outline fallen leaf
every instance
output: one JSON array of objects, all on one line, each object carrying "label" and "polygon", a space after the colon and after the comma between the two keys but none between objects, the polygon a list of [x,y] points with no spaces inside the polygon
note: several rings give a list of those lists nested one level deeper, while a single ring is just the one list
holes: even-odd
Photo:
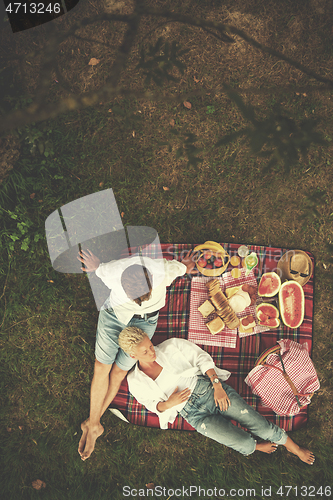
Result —
[{"label": "fallen leaf", "polygon": [[94,66],[98,64],[101,61],[95,58],[91,58],[88,64],[89,65]]},{"label": "fallen leaf", "polygon": [[169,123],[173,128],[175,125],[175,120],[173,119],[171,119]]},{"label": "fallen leaf", "polygon": [[133,137],[135,137],[135,131],[133,131],[132,134]]},{"label": "fallen leaf", "polygon": [[152,489],[152,491],[155,487],[154,483],[149,483],[147,484],[146,485],[147,489]]},{"label": "fallen leaf", "polygon": [[33,194],[30,194],[30,198],[33,199],[35,197],[35,193],[31,193]]},{"label": "fallen leaf", "polygon": [[39,489],[44,488],[46,487],[46,483],[38,479],[37,480],[32,482],[32,487],[37,490],[41,490]]},{"label": "fallen leaf", "polygon": [[55,282],[52,280],[47,280],[48,282],[53,283]]},{"label": "fallen leaf", "polygon": [[23,430],[23,426],[18,426],[19,430]]},{"label": "fallen leaf", "polygon": [[42,198],[41,200],[38,200],[39,203],[43,202]]},{"label": "fallen leaf", "polygon": [[305,97],[307,97],[307,94],[305,93],[301,94]]},{"label": "fallen leaf", "polygon": [[296,95],[299,96],[301,94],[297,92],[296,91]]},{"label": "fallen leaf", "polygon": [[170,190],[169,189],[169,187],[163,186],[163,190],[166,191]]},{"label": "fallen leaf", "polygon": [[110,113],[112,113],[112,109],[111,108],[107,111]]},{"label": "fallen leaf", "polygon": [[192,105],[190,102],[186,101],[183,102],[184,107],[188,108],[186,109],[191,109]]},{"label": "fallen leaf", "polygon": [[103,182],[100,182],[99,185],[99,187],[102,187],[103,186]]},{"label": "fallen leaf", "polygon": [[122,213],[120,214],[123,219],[124,216],[124,212],[120,212]]},{"label": "fallen leaf", "polygon": [[197,83],[201,81],[194,76],[194,82]]}]

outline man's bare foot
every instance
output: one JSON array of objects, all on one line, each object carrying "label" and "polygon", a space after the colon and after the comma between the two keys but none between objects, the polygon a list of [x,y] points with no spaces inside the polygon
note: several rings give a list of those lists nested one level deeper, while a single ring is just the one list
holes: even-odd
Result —
[{"label": "man's bare foot", "polygon": [[298,456],[302,461],[311,465],[312,465],[315,459],[315,458],[314,454],[310,451],[304,448],[302,448],[294,442],[288,437],[286,444],[284,445],[288,451]]},{"label": "man's bare foot", "polygon": [[278,447],[279,446],[274,443],[268,442],[261,442],[263,443],[256,444],[256,450],[261,451],[268,454],[272,453],[277,450]]},{"label": "man's bare foot", "polygon": [[79,444],[78,451],[80,455],[82,460],[89,458],[94,449],[97,438],[103,434],[104,430],[103,426],[100,423],[96,426],[91,426],[88,419],[81,424],[82,434]]}]

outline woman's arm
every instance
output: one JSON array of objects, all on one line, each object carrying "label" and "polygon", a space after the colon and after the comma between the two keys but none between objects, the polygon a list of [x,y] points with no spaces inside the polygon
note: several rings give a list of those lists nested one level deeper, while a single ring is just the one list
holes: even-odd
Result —
[{"label": "woman's arm", "polygon": [[190,395],[190,389],[187,388],[181,391],[177,392],[178,388],[177,386],[170,396],[166,401],[162,401],[157,404],[156,409],[160,412],[162,412],[175,406],[185,401],[187,401]]},{"label": "woman's arm", "polygon": [[209,377],[213,385],[214,389],[214,396],[215,404],[219,407],[221,411],[226,411],[231,403],[225,391],[224,390],[220,381],[218,383],[214,382],[213,382],[216,378],[218,381],[218,377],[214,369],[210,369],[206,371],[206,375]]}]

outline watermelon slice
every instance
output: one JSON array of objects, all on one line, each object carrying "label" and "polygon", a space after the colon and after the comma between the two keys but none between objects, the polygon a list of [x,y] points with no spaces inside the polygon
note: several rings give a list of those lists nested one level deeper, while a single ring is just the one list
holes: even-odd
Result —
[{"label": "watermelon slice", "polygon": [[279,306],[283,323],[290,328],[294,329],[299,327],[302,323],[304,319],[304,310],[305,306],[304,293],[302,286],[297,282],[292,280],[284,282],[281,287],[279,293]]},{"label": "watermelon slice", "polygon": [[260,303],[256,308],[257,316],[260,326],[265,326],[269,328],[276,328],[280,325],[279,314],[279,310],[273,305],[269,303]]},{"label": "watermelon slice", "polygon": [[270,272],[263,274],[260,281],[258,289],[258,295],[264,297],[272,297],[276,295],[279,291],[281,286],[281,282],[280,278],[278,274],[274,272]]}]

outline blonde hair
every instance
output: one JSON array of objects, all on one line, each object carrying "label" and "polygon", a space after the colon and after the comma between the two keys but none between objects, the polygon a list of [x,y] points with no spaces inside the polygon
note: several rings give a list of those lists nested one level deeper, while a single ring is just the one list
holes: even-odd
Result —
[{"label": "blonde hair", "polygon": [[135,302],[140,306],[143,301],[149,300],[152,287],[152,275],[148,269],[144,266],[135,264],[126,268],[123,272],[121,276],[121,284],[125,292],[129,298]]},{"label": "blonde hair", "polygon": [[130,355],[135,355],[135,351],[138,346],[148,335],[141,329],[137,327],[127,327],[121,331],[118,338],[118,345],[122,348],[124,352]]}]

